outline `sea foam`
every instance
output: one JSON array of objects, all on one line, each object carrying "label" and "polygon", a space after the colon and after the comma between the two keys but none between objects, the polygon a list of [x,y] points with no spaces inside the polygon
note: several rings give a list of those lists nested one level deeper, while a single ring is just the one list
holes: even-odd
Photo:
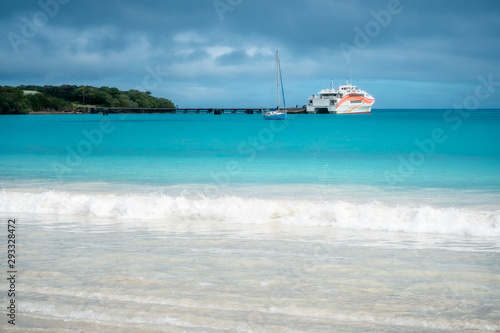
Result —
[{"label": "sea foam", "polygon": [[68,215],[75,215],[102,218],[145,220],[157,219],[169,221],[192,221],[257,224],[276,223],[287,225],[308,226],[330,226],[351,229],[361,229],[415,233],[431,233],[482,236],[500,236],[500,210],[480,210],[469,208],[418,206],[392,206],[378,202],[361,203],[353,203],[342,201],[324,201],[266,199],[231,196],[212,198],[201,196],[172,196],[159,193],[126,195],[102,194],[77,194],[59,191],[46,191],[33,193],[4,190],[0,193],[0,212],[13,214],[18,213]]}]

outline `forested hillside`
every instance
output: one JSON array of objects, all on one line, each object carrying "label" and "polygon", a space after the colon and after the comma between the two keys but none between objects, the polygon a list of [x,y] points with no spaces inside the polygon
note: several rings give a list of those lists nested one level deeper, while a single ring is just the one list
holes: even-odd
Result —
[{"label": "forested hillside", "polygon": [[145,108],[175,108],[174,104],[170,99],[153,97],[150,92],[143,92],[136,90],[122,91],[116,88],[68,85],[56,86],[45,86],[23,85],[18,87],[0,86],[0,113],[24,113],[40,111],[85,111],[89,106],[106,107]]}]

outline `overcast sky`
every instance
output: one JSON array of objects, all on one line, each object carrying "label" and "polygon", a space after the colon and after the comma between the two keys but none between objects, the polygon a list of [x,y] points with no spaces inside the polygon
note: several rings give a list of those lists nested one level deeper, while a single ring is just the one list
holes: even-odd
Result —
[{"label": "overcast sky", "polygon": [[249,107],[274,106],[275,52],[279,49],[287,106],[305,105],[310,95],[330,86],[332,78],[336,87],[352,77],[355,84],[375,97],[375,108],[450,108],[465,103],[471,108],[500,108],[500,78],[500,1],[420,0],[344,0],[290,0],[284,1],[264,0],[84,0],[21,0],[0,2],[0,85],[18,85],[22,84],[53,85],[69,84],[119,87],[123,90],[135,89],[151,91],[154,96],[168,98],[181,107]]}]

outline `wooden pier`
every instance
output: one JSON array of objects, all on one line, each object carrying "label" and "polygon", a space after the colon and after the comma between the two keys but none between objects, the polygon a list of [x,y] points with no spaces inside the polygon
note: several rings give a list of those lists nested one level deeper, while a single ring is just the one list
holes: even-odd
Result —
[{"label": "wooden pier", "polygon": [[[94,107],[89,109],[89,113],[96,114],[101,113],[104,115],[125,113],[140,114],[148,114],[159,113],[163,114],[168,113],[204,113],[218,115],[227,113],[236,114],[247,114],[262,113],[265,108],[131,108],[109,107]],[[305,108],[288,108],[286,113],[305,113]]]}]

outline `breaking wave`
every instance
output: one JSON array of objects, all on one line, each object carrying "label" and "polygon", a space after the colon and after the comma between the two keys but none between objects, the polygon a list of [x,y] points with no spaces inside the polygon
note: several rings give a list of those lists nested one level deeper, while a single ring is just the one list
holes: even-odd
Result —
[{"label": "breaking wave", "polygon": [[376,202],[361,204],[355,204],[343,201],[315,201],[246,198],[230,196],[216,198],[177,196],[171,196],[160,193],[135,195],[91,194],[79,194],[57,191],[49,191],[33,193],[4,190],[0,193],[0,212],[15,213],[74,215],[102,218],[131,219],[138,220],[160,219],[168,221],[214,221],[232,223],[262,224],[271,223],[305,226],[332,226],[340,228],[391,231],[414,233],[433,233],[480,236],[500,236],[500,210],[478,210],[470,208],[446,208],[427,206],[391,206]]}]

